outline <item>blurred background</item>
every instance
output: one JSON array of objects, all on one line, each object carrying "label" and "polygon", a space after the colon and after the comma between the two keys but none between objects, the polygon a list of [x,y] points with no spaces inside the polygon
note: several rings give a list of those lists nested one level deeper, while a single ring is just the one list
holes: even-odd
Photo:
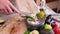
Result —
[{"label": "blurred background", "polygon": [[[57,13],[60,13],[60,0],[43,0],[46,1],[47,6],[49,7]],[[38,2],[42,0],[33,0],[38,4],[41,2]],[[12,1],[16,1],[14,0],[10,1],[14,4],[16,4],[16,3]]]},{"label": "blurred background", "polygon": [[[59,13],[60,13],[60,0],[45,0],[47,5],[56,12]],[[39,3],[40,0],[34,0],[34,1]]]}]

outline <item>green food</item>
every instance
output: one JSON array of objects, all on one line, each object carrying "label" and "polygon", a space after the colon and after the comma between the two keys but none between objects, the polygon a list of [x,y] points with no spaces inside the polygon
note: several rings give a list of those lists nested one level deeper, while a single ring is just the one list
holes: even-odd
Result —
[{"label": "green food", "polygon": [[44,15],[45,15],[43,11],[42,10],[39,14],[39,16],[44,17]]},{"label": "green food", "polygon": [[37,18],[39,19],[43,18],[38,14],[37,13]]},{"label": "green food", "polygon": [[32,18],[27,18],[27,21],[36,21]]},{"label": "green food", "polygon": [[33,19],[31,18],[27,18],[28,21],[33,21]]},{"label": "green food", "polygon": [[24,32],[24,34],[29,34],[31,32],[27,30],[27,31]]},{"label": "green food", "polygon": [[38,14],[38,16],[43,17],[45,16],[45,13],[43,11],[39,11],[41,12]]},{"label": "green food", "polygon": [[38,20],[39,19],[42,18],[46,18],[46,14],[45,14],[44,10],[40,10],[40,11],[37,15]]},{"label": "green food", "polygon": [[36,30],[33,30],[33,31],[28,34],[38,34],[40,33]]},{"label": "green food", "polygon": [[45,30],[52,30],[52,29],[51,25],[47,24],[45,24],[44,27]]},{"label": "green food", "polygon": [[0,19],[0,23],[3,23],[5,20]]}]

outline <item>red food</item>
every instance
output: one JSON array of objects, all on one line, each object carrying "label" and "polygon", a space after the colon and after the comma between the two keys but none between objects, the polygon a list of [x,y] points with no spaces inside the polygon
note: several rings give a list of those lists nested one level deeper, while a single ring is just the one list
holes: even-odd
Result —
[{"label": "red food", "polygon": [[54,30],[55,34],[60,34],[60,29],[57,25],[56,22],[54,22],[51,24]]},{"label": "red food", "polygon": [[54,29],[55,34],[60,34],[60,28],[57,26],[55,26]]}]

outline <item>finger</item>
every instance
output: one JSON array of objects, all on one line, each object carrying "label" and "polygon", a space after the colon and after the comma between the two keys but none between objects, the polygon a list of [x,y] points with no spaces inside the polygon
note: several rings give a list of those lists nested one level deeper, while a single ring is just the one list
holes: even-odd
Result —
[{"label": "finger", "polygon": [[10,3],[10,7],[17,13],[19,13],[19,11],[13,6],[14,5]]},{"label": "finger", "polygon": [[5,12],[2,8],[1,10],[3,14],[4,13],[5,15]]},{"label": "finger", "polygon": [[6,8],[2,9],[7,15],[8,13],[8,12]]},{"label": "finger", "polygon": [[13,13],[12,9],[7,5],[6,8],[7,9],[9,13]]},{"label": "finger", "polygon": [[3,12],[2,8],[1,10],[0,8],[0,12]]}]

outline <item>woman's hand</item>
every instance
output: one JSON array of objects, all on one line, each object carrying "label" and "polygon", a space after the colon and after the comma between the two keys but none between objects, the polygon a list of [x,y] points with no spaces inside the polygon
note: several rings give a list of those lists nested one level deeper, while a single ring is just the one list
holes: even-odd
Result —
[{"label": "woman's hand", "polygon": [[0,10],[5,13],[8,14],[14,13],[18,13],[19,12],[12,4],[9,0],[0,0]]}]

